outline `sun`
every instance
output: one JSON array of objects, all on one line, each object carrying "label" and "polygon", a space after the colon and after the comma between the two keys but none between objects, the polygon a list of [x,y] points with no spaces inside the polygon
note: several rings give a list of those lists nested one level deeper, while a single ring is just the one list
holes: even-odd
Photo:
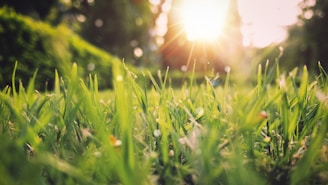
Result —
[{"label": "sun", "polygon": [[183,26],[183,30],[186,34],[189,41],[214,41],[219,37],[222,32],[223,27],[225,22],[225,18],[227,13],[228,0],[184,0],[182,4],[181,3],[180,15],[182,22]]}]

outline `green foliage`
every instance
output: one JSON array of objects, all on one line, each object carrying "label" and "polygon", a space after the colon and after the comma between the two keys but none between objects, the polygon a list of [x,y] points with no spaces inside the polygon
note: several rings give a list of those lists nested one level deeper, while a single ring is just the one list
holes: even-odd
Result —
[{"label": "green foliage", "polygon": [[302,0],[299,5],[302,10],[301,14],[299,16],[299,22],[295,25],[289,28],[289,37],[286,43],[286,50],[288,51],[286,56],[287,60],[294,64],[307,65],[311,69],[317,69],[316,63],[320,60],[322,65],[327,71],[328,67],[328,60],[327,62],[328,54],[327,52],[328,48],[328,41],[326,35],[328,31],[328,26],[324,26],[328,24],[328,0],[318,0],[314,1],[306,0]]},{"label": "green foliage", "polygon": [[33,70],[38,69],[37,82],[37,89],[52,88],[54,79],[53,72],[57,69],[64,77],[69,73],[72,62],[79,63],[79,74],[87,79],[89,73],[98,75],[100,88],[111,87],[112,71],[112,67],[113,63],[118,62],[118,59],[101,50],[89,44],[73,33],[68,28],[61,26],[54,28],[42,22],[35,21],[29,18],[17,14],[7,8],[2,8],[0,11],[0,61],[1,66],[0,73],[0,86],[4,86],[11,83],[11,78],[9,74],[13,71],[15,61],[19,62],[16,75],[16,79],[22,80],[23,84],[27,84],[28,78],[33,75]]},{"label": "green foliage", "polygon": [[[72,6],[72,9],[78,9],[76,14],[84,16],[86,20],[80,23],[81,27],[80,32],[82,37],[91,43],[121,58],[125,58],[126,63],[139,64],[146,64],[152,62],[148,59],[152,54],[150,43],[153,39],[149,33],[149,31],[154,25],[154,18],[150,8],[151,6],[149,1],[145,0],[99,0],[90,2],[88,1],[73,0],[74,5],[78,4],[79,6]],[[143,57],[138,57],[134,56],[134,48],[141,48],[143,51]]]},{"label": "green foliage", "polygon": [[52,7],[57,3],[58,3],[58,0],[49,0],[45,1],[31,0],[27,1],[17,0],[4,0],[0,2],[0,7],[7,6],[14,8],[16,12],[22,13],[22,14],[31,16],[36,18],[43,19],[48,15]]},{"label": "green foliage", "polygon": [[[32,76],[26,90],[22,84],[17,88],[8,86],[0,92],[0,145],[2,149],[0,155],[0,184],[179,184],[307,184],[327,184],[328,166],[327,152],[328,114],[328,105],[327,101],[328,85],[327,74],[319,64],[321,73],[313,79],[309,74],[306,67],[300,70],[296,68],[287,74],[281,72],[277,62],[271,67],[267,64],[263,67],[259,66],[255,86],[243,85],[231,80],[229,72],[220,85],[213,83],[215,79],[205,78],[204,83],[197,85],[191,75],[179,89],[171,89],[168,70],[164,75],[159,71],[156,78],[149,73],[143,77],[152,83],[152,89],[143,88],[136,83],[136,79],[141,77],[131,72],[126,66],[114,65],[113,92],[99,93],[97,76],[90,75],[87,82],[80,79],[77,65],[73,64],[70,75],[64,82],[55,71],[54,90],[48,94],[40,94],[34,90],[36,75]],[[15,82],[15,69],[12,77]]]}]

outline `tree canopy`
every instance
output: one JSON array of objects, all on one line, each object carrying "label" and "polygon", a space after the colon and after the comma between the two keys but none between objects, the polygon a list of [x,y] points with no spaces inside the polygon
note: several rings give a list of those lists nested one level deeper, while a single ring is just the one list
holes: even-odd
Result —
[{"label": "tree canopy", "polygon": [[316,68],[318,60],[322,65],[326,69],[328,69],[328,39],[327,35],[328,31],[328,0],[303,0],[300,4],[302,11],[299,17],[299,23],[293,26],[289,30],[289,38],[286,43],[289,54],[285,52],[289,60],[291,59],[295,61],[299,64],[305,64],[311,68]]},{"label": "tree canopy", "polygon": [[0,6],[8,6],[14,8],[16,12],[41,20],[46,21],[54,25],[65,24],[78,33],[85,39],[94,45],[101,48],[122,59],[124,58],[127,63],[140,64],[142,60],[145,63],[149,62],[151,42],[152,39],[149,32],[153,24],[153,16],[150,7],[150,2],[147,0],[72,0],[65,1],[57,0],[46,0],[48,1],[36,0],[27,1],[21,0],[5,0],[0,2]]},{"label": "tree canopy", "polygon": [[109,1],[99,0],[92,3],[86,3],[80,7],[82,13],[86,19],[81,24],[81,36],[93,44],[106,50],[111,53],[127,60],[127,62],[138,64],[142,60],[147,60],[147,52],[149,49],[149,43],[151,39],[149,32],[152,25],[151,19],[152,17],[148,0],[136,0],[132,1],[128,0],[113,0]]},{"label": "tree canopy", "polygon": [[49,13],[52,7],[56,5],[57,2],[58,4],[58,0],[46,0],[48,1],[40,0],[31,0],[27,1],[23,0],[4,0],[0,1],[0,7],[5,6],[9,6],[14,8],[16,12],[31,16],[35,18],[44,19]]}]

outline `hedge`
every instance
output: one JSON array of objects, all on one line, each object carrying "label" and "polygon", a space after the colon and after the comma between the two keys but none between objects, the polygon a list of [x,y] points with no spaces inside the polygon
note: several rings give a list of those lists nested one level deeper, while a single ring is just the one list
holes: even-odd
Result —
[{"label": "hedge", "polygon": [[99,84],[99,88],[108,88],[112,87],[112,65],[120,63],[119,59],[93,46],[74,33],[68,28],[62,25],[57,27],[53,27],[43,22],[34,20],[31,18],[17,14],[12,10],[8,8],[0,8],[0,88],[11,84],[11,76],[16,60],[19,64],[16,72],[16,79],[21,81],[25,85],[32,76],[37,69],[37,88],[43,90],[52,88],[52,84],[54,77],[54,71],[58,70],[61,75],[65,77],[68,73],[73,62],[78,63],[80,76],[86,77],[90,74],[97,74]]}]

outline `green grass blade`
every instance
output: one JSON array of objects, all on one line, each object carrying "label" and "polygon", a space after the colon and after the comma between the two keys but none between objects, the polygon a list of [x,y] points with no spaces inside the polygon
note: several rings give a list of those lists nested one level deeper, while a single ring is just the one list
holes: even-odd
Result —
[{"label": "green grass blade", "polygon": [[301,158],[291,176],[291,183],[292,185],[296,185],[304,183],[312,178],[311,176],[312,174],[311,169],[315,163],[316,159],[318,159],[319,153],[326,135],[328,132],[328,116],[327,111],[324,116],[321,124],[316,127],[311,136],[310,145],[308,149],[306,151],[303,157]]},{"label": "green grass blade", "polygon": [[55,79],[54,84],[54,92],[58,97],[60,94],[60,81],[59,77],[58,72],[59,71],[55,70],[55,77],[54,81]]}]

